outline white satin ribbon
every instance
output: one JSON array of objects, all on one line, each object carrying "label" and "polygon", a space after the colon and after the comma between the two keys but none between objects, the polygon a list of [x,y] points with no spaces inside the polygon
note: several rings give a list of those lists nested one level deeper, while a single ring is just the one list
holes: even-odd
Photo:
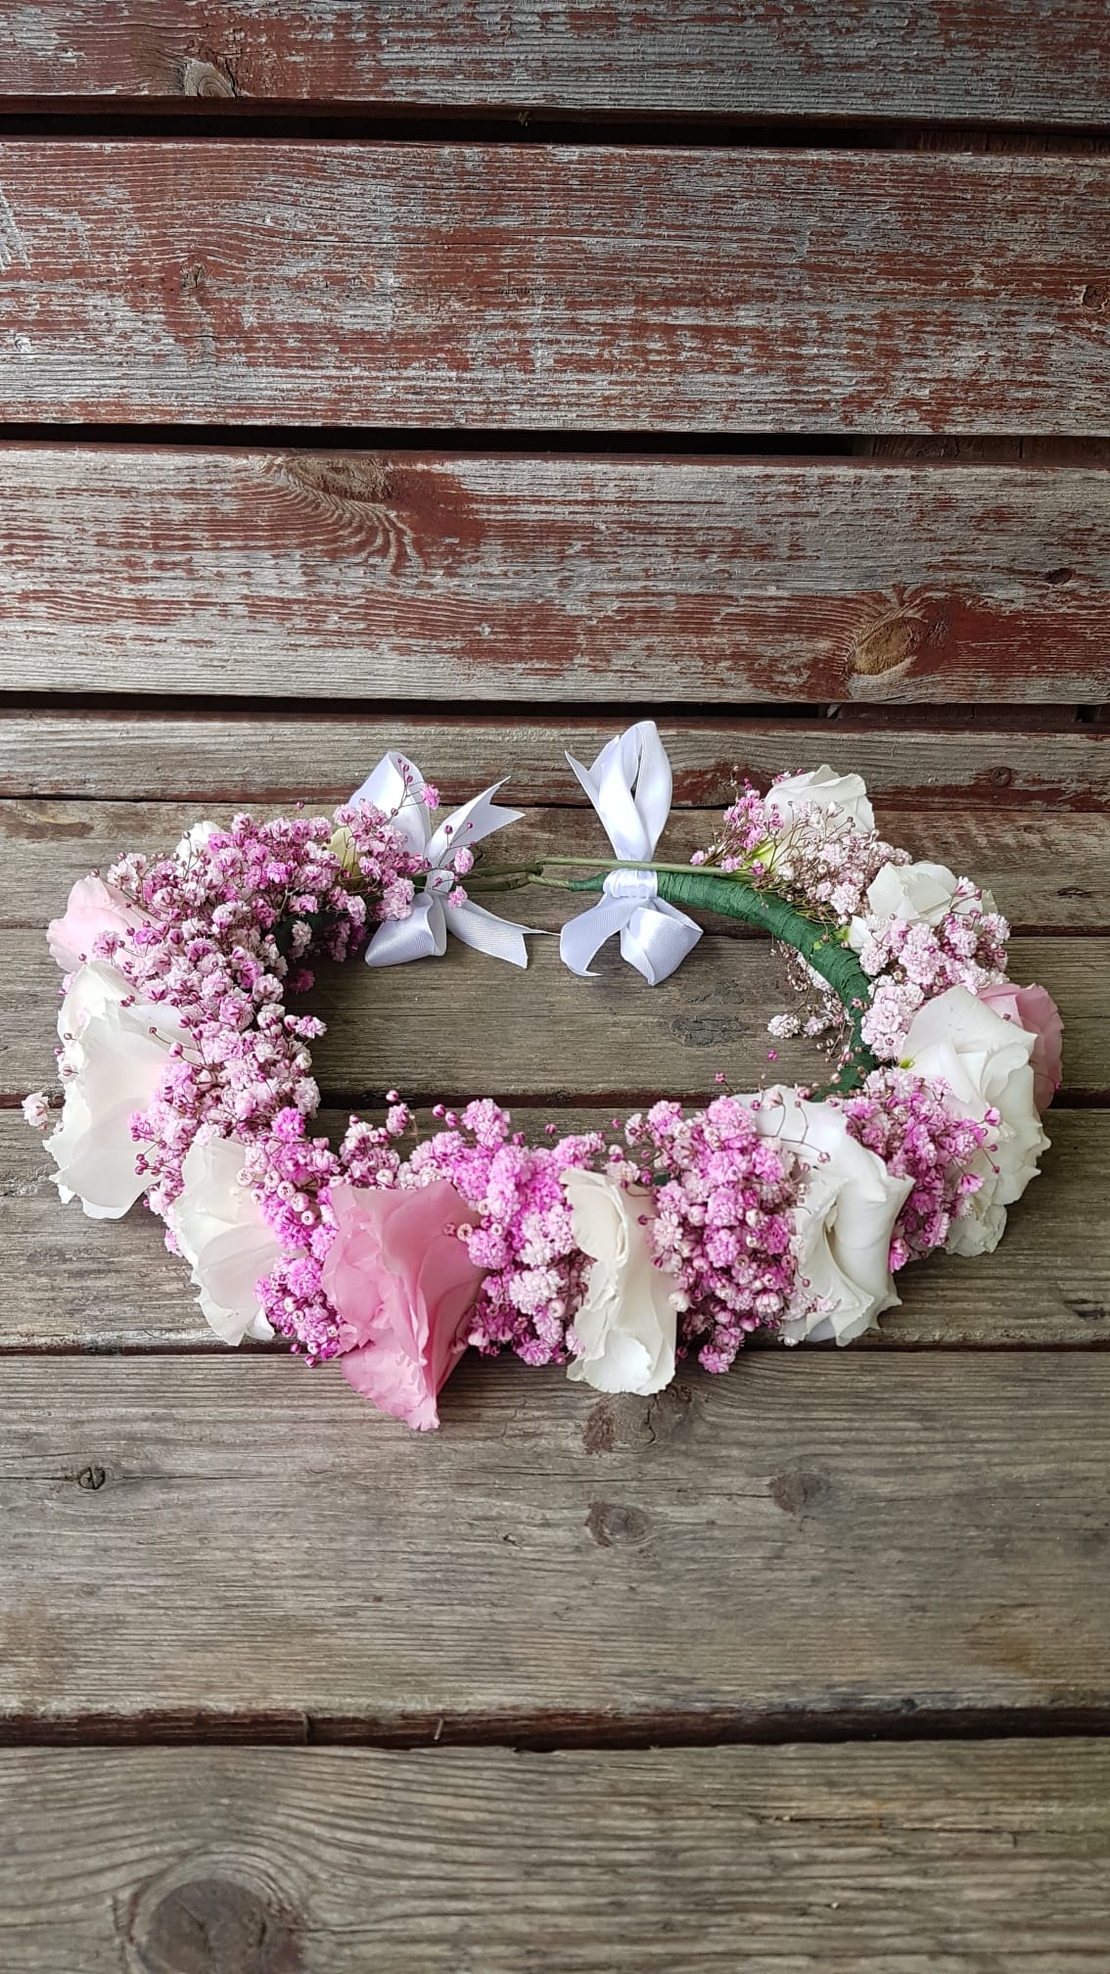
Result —
[{"label": "white satin ribbon", "polygon": [[459,906],[448,903],[449,895],[461,881],[447,865],[461,847],[470,848],[487,836],[521,818],[522,812],[497,806],[492,799],[504,782],[499,782],[467,801],[435,828],[421,794],[426,782],[417,766],[400,753],[387,753],[352,796],[351,802],[368,802],[385,813],[416,855],[426,858],[431,867],[414,897],[412,913],[403,920],[385,920],[371,937],[364,957],[368,966],[388,966],[445,954],[448,931],[469,946],[524,969],[528,963],[524,934],[537,930],[500,918],[469,900]]},{"label": "white satin ribbon", "polygon": [[[659,897],[656,875],[649,871],[624,870],[608,874],[599,903],[564,926],[560,938],[560,954],[567,967],[578,976],[591,977],[591,962],[607,939],[619,933],[621,955],[654,987],[674,972],[701,937],[701,929],[685,914]],[[607,744],[588,771],[568,754],[567,759],[602,822],[616,855],[623,860],[651,859],[670,810],[673,783],[670,764],[654,722],[644,720]]]}]

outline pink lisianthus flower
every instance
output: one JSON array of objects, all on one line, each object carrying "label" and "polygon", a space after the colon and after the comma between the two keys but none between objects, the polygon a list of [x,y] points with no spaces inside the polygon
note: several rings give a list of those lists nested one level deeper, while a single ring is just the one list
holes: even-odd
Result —
[{"label": "pink lisianthus flower", "polygon": [[134,906],[117,887],[94,875],[76,881],[71,889],[65,915],[48,923],[47,938],[52,956],[64,973],[72,973],[85,960],[93,957],[94,941],[106,933],[124,933],[146,922],[146,916]]},{"label": "pink lisianthus flower", "polygon": [[1036,1037],[1030,1060],[1034,1075],[1034,1099],[1038,1111],[1043,1112],[1050,1104],[1061,1082],[1063,1024],[1057,1005],[1045,989],[1037,984],[1018,986],[1007,980],[978,989],[977,998],[995,1012]]},{"label": "pink lisianthus flower", "polygon": [[473,1308],[486,1271],[474,1263],[456,1229],[470,1219],[465,1202],[449,1182],[439,1181],[413,1190],[362,1187],[343,1182],[331,1185],[330,1203],[337,1234],[323,1266],[321,1285],[339,1315],[343,1370],[350,1384],[387,1414],[404,1420],[417,1431],[438,1427],[437,1394],[466,1349]]}]

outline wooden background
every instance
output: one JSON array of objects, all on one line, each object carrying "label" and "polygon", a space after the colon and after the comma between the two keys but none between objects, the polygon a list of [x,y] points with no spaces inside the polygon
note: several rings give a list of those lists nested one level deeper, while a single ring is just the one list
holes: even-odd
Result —
[{"label": "wooden background", "polygon": [[[777,0],[763,7],[657,0],[590,8],[497,0],[41,4],[14,10],[0,45],[0,1178],[0,1966],[24,1974],[551,1974],[673,1968],[779,1974],[1103,1974],[1110,1952],[1108,1401],[1110,1397],[1110,655],[1110,37],[1104,0]],[[1057,994],[1068,1028],[1051,1155],[995,1258],[917,1268],[879,1338],[852,1352],[754,1350],[727,1380],[689,1372],[656,1400],[608,1400],[511,1362],[459,1371],[432,1440],[378,1417],[331,1372],[215,1345],[151,1220],[95,1225],[62,1208],[17,1103],[49,1070],[57,979],[41,933],[74,878],[125,849],[167,845],[197,815],[342,800],[389,744],[408,749],[452,801],[511,770],[521,843],[601,844],[563,759],[650,713],[676,765],[671,854],[702,843],[738,771],[858,766],[893,837],[990,882],[1015,925],[1014,970]],[[526,977],[458,949],[442,963],[322,983],[330,1034],[316,1057],[331,1119],[398,1082],[415,1101],[488,1090],[537,1123],[764,1077],[777,972],[761,945],[716,928],[659,991],[614,963],[582,984],[541,944]],[[784,1047],[774,1074],[804,1075],[805,1054]]]}]

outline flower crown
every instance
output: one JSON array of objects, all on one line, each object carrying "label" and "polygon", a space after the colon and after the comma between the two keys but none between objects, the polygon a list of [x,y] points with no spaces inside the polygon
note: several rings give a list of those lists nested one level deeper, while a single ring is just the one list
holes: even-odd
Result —
[{"label": "flower crown", "polygon": [[[1039,1119],[1060,1080],[1061,1020],[1047,992],[1006,979],[1007,925],[987,891],[880,839],[862,779],[823,768],[739,791],[713,843],[679,866],[654,860],[671,804],[671,768],[654,724],[643,721],[610,742],[588,769],[567,757],[609,838],[612,859],[489,863],[474,851],[521,813],[495,805],[499,782],[436,823],[439,795],[405,756],[391,752],[333,817],[197,823],[167,857],[131,855],[77,883],[48,940],[65,977],[59,1026],[62,1111],[47,1142],[63,1201],[79,1197],[88,1216],[115,1219],[143,1198],[190,1269],[205,1318],[225,1343],[282,1336],[313,1365],[336,1356],[353,1387],[419,1429],[438,1425],[437,1394],[467,1347],[567,1366],[568,1376],[606,1392],[657,1392],[691,1353],[711,1372],[728,1370],[748,1334],[764,1329],[786,1342],[857,1338],[897,1301],[894,1274],[938,1247],[963,1256],[993,1250],[1048,1141]],[[624,1125],[529,1144],[489,1099],[433,1111],[440,1127],[421,1138],[411,1109],[390,1090],[383,1122],[352,1119],[338,1148],[308,1128],[321,1102],[309,1052],[324,1023],[285,1004],[312,987],[314,961],[363,955],[374,968],[443,955],[449,933],[489,955],[525,967],[528,929],[476,901],[535,881],[601,894],[560,933],[561,958],[582,977],[609,938],[651,986],[675,972],[702,934],[686,908],[714,911],[758,926],[787,949],[801,998],[769,1031],[821,1039],[831,1062],[826,1091],[778,1085],[743,1096],[722,1087],[702,1111],[662,1100]],[[52,1105],[43,1091],[24,1100],[29,1123],[46,1128]]]}]

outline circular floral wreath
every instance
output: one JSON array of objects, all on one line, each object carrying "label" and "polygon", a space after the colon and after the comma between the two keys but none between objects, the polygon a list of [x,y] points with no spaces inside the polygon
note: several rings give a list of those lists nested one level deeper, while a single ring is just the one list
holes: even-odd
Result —
[{"label": "circular floral wreath", "polygon": [[[438,794],[406,757],[391,752],[331,821],[302,816],[196,824],[168,857],[131,856],[78,882],[47,937],[65,977],[59,1023],[62,1114],[47,1142],[60,1192],[95,1218],[121,1218],[141,1197],[165,1221],[167,1245],[190,1265],[205,1319],[225,1343],[282,1336],[312,1364],[338,1356],[352,1386],[416,1428],[438,1425],[437,1393],[468,1346],[490,1355],[509,1347],[529,1364],[566,1363],[569,1376],[605,1392],[657,1392],[691,1352],[711,1372],[728,1370],[748,1334],[763,1329],[786,1341],[857,1338],[897,1301],[894,1274],[938,1247],[964,1256],[993,1250],[1048,1141],[1039,1119],[1060,1080],[1061,1017],[1047,992],[1006,979],[1007,925],[987,891],[880,839],[861,778],[822,768],[739,790],[714,842],[681,866],[654,860],[671,801],[671,768],[654,724],[643,721],[609,743],[588,770],[568,757],[616,852],[593,864],[562,858],[490,865],[474,848],[520,815],[494,804],[500,782],[435,824]],[[825,1090],[776,1085],[745,1096],[722,1088],[701,1111],[663,1100],[619,1126],[529,1144],[492,1100],[433,1110],[440,1127],[422,1137],[411,1109],[391,1090],[381,1123],[352,1119],[338,1148],[309,1130],[320,1101],[309,1050],[325,1024],[285,1004],[311,987],[318,957],[386,965],[443,954],[449,932],[495,957],[525,966],[528,928],[498,917],[476,899],[536,882],[603,894],[559,935],[563,961],[581,976],[609,936],[651,985],[673,972],[702,934],[686,907],[721,913],[761,928],[789,952],[797,1005],[769,1022],[771,1035],[821,1038],[830,1062]],[[46,1129],[52,1101],[42,1091],[24,1100],[29,1123]]]}]

